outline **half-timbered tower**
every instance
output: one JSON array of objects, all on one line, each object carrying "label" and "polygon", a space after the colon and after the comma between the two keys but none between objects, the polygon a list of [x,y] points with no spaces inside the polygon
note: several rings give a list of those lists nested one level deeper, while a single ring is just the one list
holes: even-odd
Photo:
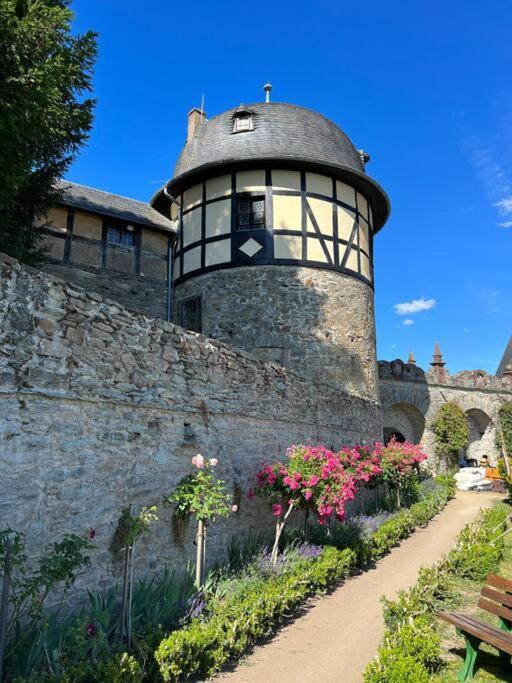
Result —
[{"label": "half-timbered tower", "polygon": [[378,397],[373,286],[373,236],[384,225],[389,213],[389,202],[384,190],[364,172],[369,156],[354,145],[336,124],[315,111],[289,104],[266,102],[236,107],[208,120],[203,111],[194,108],[188,115],[187,142],[177,162],[173,178],[154,197],[151,205],[177,222],[180,231],[174,249],[174,322],[250,352],[260,358],[277,361],[305,375],[339,383],[348,391],[373,398]]}]

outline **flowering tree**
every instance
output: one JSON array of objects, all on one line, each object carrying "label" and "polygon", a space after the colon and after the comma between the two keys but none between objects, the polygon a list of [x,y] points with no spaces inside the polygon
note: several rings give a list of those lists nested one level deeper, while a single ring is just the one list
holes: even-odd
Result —
[{"label": "flowering tree", "polygon": [[206,527],[218,516],[228,516],[230,511],[236,512],[238,506],[230,504],[229,497],[225,492],[224,483],[213,474],[213,469],[219,461],[215,458],[205,459],[200,453],[192,458],[192,464],[196,467],[195,471],[183,478],[172,493],[163,500],[175,505],[175,514],[182,519],[187,519],[191,516],[195,517],[198,523],[196,537],[196,587],[200,589],[204,580],[206,534]]},{"label": "flowering tree", "polygon": [[278,463],[264,467],[257,475],[256,494],[266,499],[269,503],[276,520],[276,532],[271,558],[273,563],[277,562],[279,541],[286,522],[293,510],[302,509],[308,514],[314,511],[320,524],[325,524],[334,514],[341,522],[345,516],[345,509],[347,502],[353,499],[359,487],[370,482],[373,478],[381,474],[377,458],[367,450],[358,447],[342,449],[338,454],[321,446],[315,447],[299,445],[288,448],[286,464]]},{"label": "flowering tree", "polygon": [[379,460],[382,471],[382,480],[396,497],[397,509],[401,506],[402,493],[408,493],[416,480],[419,470],[419,464],[427,458],[420,445],[415,445],[409,442],[399,443],[394,438],[385,446],[380,443],[376,443],[374,451],[375,457]]}]

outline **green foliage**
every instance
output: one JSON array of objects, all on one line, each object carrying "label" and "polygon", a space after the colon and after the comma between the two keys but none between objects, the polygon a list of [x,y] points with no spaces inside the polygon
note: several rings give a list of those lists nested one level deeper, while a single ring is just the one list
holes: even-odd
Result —
[{"label": "green foliage", "polygon": [[[319,557],[296,562],[291,571],[243,582],[237,587],[217,592],[213,600],[208,601],[208,612],[206,616],[194,619],[189,625],[172,633],[161,642],[155,654],[164,681],[181,681],[191,677],[210,676],[221,670],[228,662],[242,655],[250,645],[260,638],[268,635],[311,595],[334,586],[347,577],[358,563],[380,557],[398,542],[412,532],[416,525],[426,524],[428,514],[434,516],[445,505],[451,494],[449,488],[442,486],[426,496],[426,500],[386,521],[369,539],[358,539],[355,548],[338,549],[331,546],[325,547]],[[397,678],[396,681],[414,681],[414,678]],[[405,668],[404,677],[409,669]]]},{"label": "green foliage", "polygon": [[512,459],[512,401],[501,406],[498,415],[499,426],[501,429],[501,435],[499,429],[497,430],[496,439],[496,445],[499,451],[502,452],[503,444],[502,437],[504,442],[508,457]]},{"label": "green foliage", "polygon": [[432,568],[421,568],[416,585],[407,591],[400,591],[396,600],[383,599],[384,607],[384,618],[387,629],[384,643],[379,650],[377,660],[367,667],[364,678],[365,683],[394,683],[398,681],[430,681],[432,674],[440,667],[440,639],[436,632],[437,624],[437,614],[442,610],[449,609],[458,603],[460,590],[455,579],[466,578],[483,581],[490,571],[496,571],[504,546],[499,540],[494,547],[489,544],[502,532],[507,511],[503,506],[480,512],[472,523],[468,524],[460,533],[455,546],[448,556]]},{"label": "green foliage", "polygon": [[148,532],[152,523],[158,520],[156,513],[156,505],[149,507],[143,507],[138,514],[132,514],[129,507],[123,509],[120,516],[117,527],[110,545],[110,549],[115,559],[118,559],[121,552],[124,548],[133,545],[136,539]]},{"label": "green foliage", "polygon": [[392,647],[393,648],[380,649],[377,661],[371,663],[364,672],[364,683],[428,683],[431,679],[428,669],[412,656],[401,653],[398,648]]},{"label": "green foliage", "polygon": [[[48,619],[44,611],[44,603],[49,595],[58,591],[67,591],[73,584],[79,571],[90,564],[90,557],[85,553],[95,547],[88,539],[72,534],[65,535],[62,540],[53,544],[34,570],[30,569],[26,554],[22,535],[8,529],[0,532],[0,580],[8,550],[8,539],[12,544],[9,552],[11,587],[9,599],[9,614],[7,626],[6,670],[15,670],[29,666],[45,653],[50,652],[61,643],[63,632],[61,625],[54,619]],[[49,645],[54,646],[49,651]]]},{"label": "green foliage", "polygon": [[334,548],[326,548],[320,557],[297,563],[292,572],[253,582],[245,586],[243,593],[229,593],[209,605],[209,614],[207,620],[194,619],[191,624],[164,639],[155,653],[164,681],[180,681],[191,676],[209,676],[219,671],[231,659],[242,654],[254,641],[271,633],[276,624],[280,623],[310,595],[334,585],[349,574],[355,562],[355,555],[349,550],[339,551]]},{"label": "green foliage", "polygon": [[469,426],[466,415],[462,409],[456,404],[452,402],[447,402],[441,406],[434,420],[431,425],[435,440],[435,451],[438,458],[444,465],[449,467],[458,464],[459,452],[467,448],[469,441]]},{"label": "green foliage", "polygon": [[71,36],[72,13],[69,0],[2,0],[0,7],[0,80],[2,84],[0,114],[0,166],[3,172],[0,187],[0,243],[4,252],[25,262],[35,263],[42,255],[40,238],[32,228],[34,217],[44,217],[59,194],[54,184],[63,176],[76,154],[86,141],[92,122],[93,100],[82,97],[92,89],[92,71],[96,56],[96,35],[90,32],[80,36]]},{"label": "green foliage", "polygon": [[507,514],[507,509],[502,506],[481,512],[473,522],[464,528],[459,536],[455,547],[448,556],[447,565],[450,571],[459,577],[483,582],[488,574],[497,570],[503,553],[503,539],[495,540],[502,532]]},{"label": "green foliage", "polygon": [[216,464],[216,460],[204,460],[201,455],[194,458],[201,458],[201,467],[183,478],[172,493],[164,498],[164,503],[174,504],[174,513],[178,518],[187,519],[190,515],[206,523],[212,521],[218,516],[228,516],[231,510],[230,497],[225,491],[225,483],[213,475],[212,469]]}]

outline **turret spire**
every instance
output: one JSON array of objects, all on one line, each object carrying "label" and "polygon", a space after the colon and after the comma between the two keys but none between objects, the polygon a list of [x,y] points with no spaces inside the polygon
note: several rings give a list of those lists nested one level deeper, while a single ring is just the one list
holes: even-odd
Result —
[{"label": "turret spire", "polygon": [[416,365],[416,361],[414,357],[414,355],[412,351],[410,351],[409,354],[408,360],[408,364]]}]

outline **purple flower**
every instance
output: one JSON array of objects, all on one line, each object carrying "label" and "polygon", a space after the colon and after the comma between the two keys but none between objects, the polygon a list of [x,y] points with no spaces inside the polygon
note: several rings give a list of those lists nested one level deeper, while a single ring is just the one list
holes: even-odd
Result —
[{"label": "purple flower", "polygon": [[92,623],[88,623],[86,627],[86,631],[87,637],[92,638],[96,635],[97,629],[97,628],[96,624],[91,622]]}]

